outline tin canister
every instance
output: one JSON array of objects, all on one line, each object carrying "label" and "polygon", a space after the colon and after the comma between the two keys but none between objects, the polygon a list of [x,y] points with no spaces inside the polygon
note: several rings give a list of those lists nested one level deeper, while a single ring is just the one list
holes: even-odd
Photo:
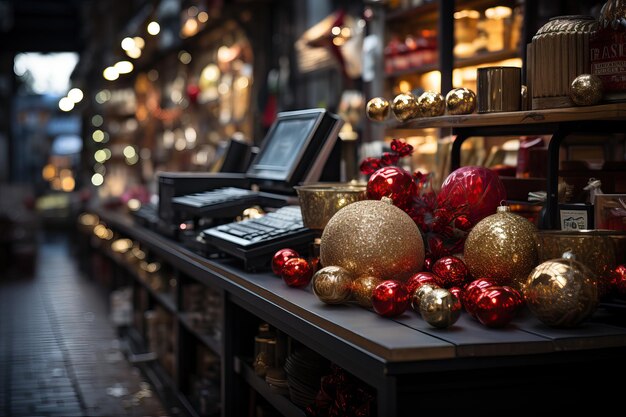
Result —
[{"label": "tin canister", "polygon": [[477,85],[478,89],[477,100],[478,113],[505,112],[521,110],[521,68],[517,67],[484,67],[477,70]]}]

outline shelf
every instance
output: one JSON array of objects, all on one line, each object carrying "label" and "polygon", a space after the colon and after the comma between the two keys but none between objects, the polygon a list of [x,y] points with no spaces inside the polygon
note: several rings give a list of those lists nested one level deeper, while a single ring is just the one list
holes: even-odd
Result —
[{"label": "shelf", "polygon": [[436,12],[438,8],[438,2],[433,0],[432,2],[423,4],[419,6],[397,9],[387,13],[385,17],[387,23],[396,22],[394,21],[404,20],[412,18],[416,16],[423,15],[429,13]]},{"label": "shelf", "polygon": [[518,50],[514,50],[502,49],[504,50],[482,52],[480,53],[476,53],[474,56],[465,58],[455,58],[454,63],[454,68],[460,68],[472,66],[476,66],[508,59],[521,57]]},{"label": "shelf", "polygon": [[626,103],[615,103],[593,106],[536,110],[479,114],[475,113],[466,115],[432,117],[415,119],[405,123],[390,121],[388,127],[398,130],[407,130],[429,128],[464,128],[530,125],[570,122],[602,120],[617,120],[626,119]]},{"label": "shelf", "polygon": [[219,356],[222,356],[222,345],[220,341],[213,337],[199,331],[194,327],[185,313],[180,313],[179,318],[184,327],[197,338],[207,347]]},{"label": "shelf", "polygon": [[243,359],[236,357],[234,367],[247,383],[249,385],[258,393],[263,397],[278,411],[285,417],[305,417],[305,412],[289,400],[287,397],[273,393],[266,381],[256,375],[251,367]]},{"label": "shelf", "polygon": [[[176,409],[181,410],[182,408],[183,413],[177,413],[176,416],[182,416],[199,417],[197,412],[183,394],[174,389],[175,385],[173,379],[157,361],[142,361],[132,364],[139,368],[142,373],[155,389],[160,398],[166,403],[171,405],[170,409],[174,410]],[[143,339],[136,329],[130,327],[125,332],[127,340],[127,350],[129,355],[133,356],[137,350],[145,351],[145,343]]]},{"label": "shelf", "polygon": [[409,68],[401,70],[394,71],[389,73],[385,73],[385,77],[390,78],[394,78],[407,75],[416,75],[425,73],[439,69],[437,62],[429,64],[420,66],[420,67]]},{"label": "shelf", "polygon": [[[476,66],[504,60],[519,57],[519,52],[514,50],[501,50],[499,51],[487,52],[479,53],[471,57],[465,58],[455,58],[453,68],[462,68],[472,66]],[[389,78],[393,78],[408,75],[417,75],[440,69],[439,68],[437,63],[433,63],[417,67],[385,73],[385,77]]]}]

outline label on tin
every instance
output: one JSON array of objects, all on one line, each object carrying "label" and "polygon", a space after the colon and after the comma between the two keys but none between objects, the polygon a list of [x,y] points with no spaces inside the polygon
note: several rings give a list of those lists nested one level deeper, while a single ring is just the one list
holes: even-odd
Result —
[{"label": "label on tin", "polygon": [[626,91],[626,31],[620,30],[614,30],[610,28],[599,29],[590,41],[590,51],[591,73],[599,76],[602,80],[604,89],[606,93]]}]

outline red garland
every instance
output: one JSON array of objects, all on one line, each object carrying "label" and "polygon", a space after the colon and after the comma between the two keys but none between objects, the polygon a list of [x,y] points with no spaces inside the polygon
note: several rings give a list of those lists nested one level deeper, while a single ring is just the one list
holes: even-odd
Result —
[{"label": "red garland", "polygon": [[[462,252],[467,235],[473,226],[468,215],[468,204],[454,206],[446,201],[438,202],[437,195],[432,187],[433,173],[426,174],[416,171],[413,175],[417,190],[415,199],[404,207],[400,207],[415,221],[423,235],[426,246],[426,255],[434,261],[442,257]],[[361,162],[360,169],[363,174],[369,176],[381,168],[397,164],[400,158],[412,155],[414,150],[412,146],[401,139],[393,139],[391,143],[391,152],[384,152],[380,158],[368,157]]]}]

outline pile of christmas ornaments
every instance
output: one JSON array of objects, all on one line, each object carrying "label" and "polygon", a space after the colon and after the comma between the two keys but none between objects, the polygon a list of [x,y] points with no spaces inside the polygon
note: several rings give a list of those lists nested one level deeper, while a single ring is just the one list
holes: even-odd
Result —
[{"label": "pile of christmas ornaments", "polygon": [[[592,314],[598,305],[598,277],[571,254],[538,264],[535,226],[525,218],[511,212],[507,206],[494,204],[493,194],[500,198],[498,178],[485,175],[485,168],[465,167],[450,174],[437,197],[444,195],[448,206],[460,205],[466,207],[465,219],[471,226],[458,253],[442,255],[433,249],[408,208],[414,196],[406,197],[404,189],[394,187],[396,175],[387,175],[387,181],[379,181],[385,175],[372,175],[368,184],[368,195],[373,199],[356,202],[342,208],[329,221],[322,234],[319,258],[309,262],[289,248],[277,252],[272,261],[273,270],[291,287],[304,287],[310,284],[314,293],[322,302],[329,304],[355,303],[386,317],[396,317],[411,308],[433,326],[443,328],[453,325],[458,319],[463,308],[482,324],[491,327],[505,327],[524,305],[543,322],[551,326],[568,327],[578,325]],[[612,270],[614,286],[626,288],[626,267],[620,266]]]},{"label": "pile of christmas ornaments", "polygon": [[366,111],[367,117],[371,120],[379,122],[385,121],[389,117],[389,113],[393,113],[396,119],[402,122],[421,117],[434,117],[441,116],[445,114],[452,115],[472,114],[476,108],[476,95],[472,90],[465,88],[455,88],[447,93],[445,98],[439,93],[431,91],[426,91],[416,97],[412,92],[407,92],[399,94],[390,102],[386,99],[382,97],[377,97],[370,99],[366,106]]}]

